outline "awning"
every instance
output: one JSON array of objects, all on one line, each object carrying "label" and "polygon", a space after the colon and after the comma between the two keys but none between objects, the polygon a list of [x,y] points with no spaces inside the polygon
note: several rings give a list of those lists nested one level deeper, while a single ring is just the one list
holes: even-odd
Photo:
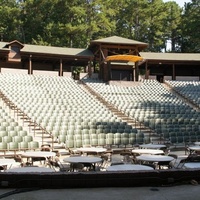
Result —
[{"label": "awning", "polygon": [[143,60],[143,58],[139,56],[133,55],[113,55],[115,56],[110,56],[106,57],[105,61],[110,61],[121,62],[119,61],[128,62],[137,62]]}]

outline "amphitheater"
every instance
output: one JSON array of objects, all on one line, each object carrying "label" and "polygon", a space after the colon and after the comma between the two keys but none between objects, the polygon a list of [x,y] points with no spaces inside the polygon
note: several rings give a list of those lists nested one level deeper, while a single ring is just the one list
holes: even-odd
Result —
[{"label": "amphitheater", "polygon": [[113,146],[126,148],[135,146],[139,144],[156,142],[161,143],[167,143],[176,146],[200,141],[200,118],[199,107],[200,103],[199,94],[199,81],[168,81],[161,83],[155,80],[142,80],[141,82],[127,86],[112,84],[108,84],[100,80],[85,77],[78,81],[73,80],[71,77],[63,77],[43,75],[30,75],[6,73],[1,73],[1,131],[1,151],[6,154],[10,151],[18,151],[24,148],[35,149],[46,143],[50,143],[52,147],[57,146],[67,148],[77,148],[83,146]]},{"label": "amphitheater", "polygon": [[[0,129],[1,139],[0,146],[1,156],[7,158],[13,158],[17,155],[21,155],[24,152],[41,150],[42,146],[48,145],[51,151],[59,153],[61,162],[64,157],[73,155],[77,153],[76,149],[82,147],[106,148],[108,150],[104,154],[109,156],[109,165],[120,163],[128,163],[123,154],[139,148],[141,144],[162,144],[166,145],[164,152],[166,155],[172,152],[179,153],[183,158],[187,155],[187,147],[193,145],[198,145],[200,140],[200,114],[199,110],[200,100],[200,85],[199,81],[166,81],[162,84],[156,80],[142,80],[138,82],[105,82],[99,79],[90,77],[84,75],[80,80],[74,80],[71,76],[31,75],[20,73],[13,73],[4,71],[0,74],[1,96],[1,124]],[[161,170],[161,174],[170,172],[177,173],[177,169],[172,169],[168,170]],[[91,176],[94,172],[82,171],[81,173]],[[139,176],[147,176],[147,173],[140,172]],[[189,170],[189,172],[184,169],[184,173],[195,173]],[[123,172],[126,177],[131,172]],[[164,181],[170,181],[168,175],[164,174],[168,178]],[[99,174],[105,173],[105,171],[100,170]],[[183,173],[182,169],[178,169],[179,173]],[[56,169],[58,174],[67,172],[60,172]],[[3,181],[1,184],[7,183],[9,181]],[[35,164],[41,165],[40,161]],[[126,181],[121,183],[127,185]],[[31,184],[36,183],[31,180]],[[133,159],[132,156],[127,157]]]},{"label": "amphitheater", "polygon": [[[200,87],[199,54],[162,53],[142,52],[149,44],[114,36],[92,41],[88,49],[78,49],[22,44],[18,41],[7,42],[0,42],[0,153],[1,187],[18,188],[73,188],[155,186],[165,185],[188,181],[197,184],[200,179],[199,173],[200,163]],[[77,77],[75,72],[80,66],[84,69]],[[118,59],[111,62],[108,58],[113,56]],[[133,60],[137,58],[141,61]]]}]

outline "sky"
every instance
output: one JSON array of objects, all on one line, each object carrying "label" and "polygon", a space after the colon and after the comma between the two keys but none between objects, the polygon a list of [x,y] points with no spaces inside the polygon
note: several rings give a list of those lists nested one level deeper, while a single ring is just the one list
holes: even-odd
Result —
[{"label": "sky", "polygon": [[192,1],[190,0],[163,0],[163,2],[174,1],[178,4],[179,4],[180,7],[184,7],[185,1],[187,3]]}]

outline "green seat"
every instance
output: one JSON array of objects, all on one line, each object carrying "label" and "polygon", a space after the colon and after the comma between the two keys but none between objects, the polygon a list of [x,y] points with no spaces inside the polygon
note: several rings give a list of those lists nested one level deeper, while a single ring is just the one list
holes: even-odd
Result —
[{"label": "green seat", "polygon": [[39,142],[36,141],[32,141],[28,143],[28,148],[32,150],[35,150],[39,148]]},{"label": "green seat", "polygon": [[7,148],[7,143],[3,142],[0,142],[0,151],[5,153],[8,149]]},{"label": "green seat", "polygon": [[28,142],[26,142],[22,141],[24,142],[19,142],[18,144],[19,150],[22,150],[23,151],[28,149]]},{"label": "green seat", "polygon": [[18,151],[19,149],[19,147],[18,142],[9,142],[7,145],[8,150],[11,151]]},{"label": "green seat", "polygon": [[14,142],[18,143],[23,141],[23,137],[21,136],[17,136],[19,135],[13,137],[13,142]]},{"label": "green seat", "polygon": [[29,142],[33,141],[33,137],[29,135],[27,135],[23,137],[23,141],[25,142]]}]

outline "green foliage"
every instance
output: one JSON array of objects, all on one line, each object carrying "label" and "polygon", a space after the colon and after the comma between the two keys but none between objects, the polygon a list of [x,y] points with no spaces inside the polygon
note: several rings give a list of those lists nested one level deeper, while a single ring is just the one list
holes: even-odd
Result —
[{"label": "green foliage", "polygon": [[184,52],[200,52],[200,39],[199,35],[200,31],[200,19],[199,15],[200,11],[200,1],[198,0],[192,0],[192,2],[187,4],[186,3],[185,10],[181,23],[182,23],[182,30],[181,45],[181,51]]},{"label": "green foliage", "polygon": [[159,52],[166,48],[167,41],[171,41],[171,47],[172,51],[187,52],[200,52],[200,47],[199,34],[200,20],[199,16],[200,10],[200,0],[192,0],[191,3],[187,3],[184,8],[180,8],[176,3],[172,1],[164,3],[163,0],[72,0],[0,0],[0,33],[5,41],[11,41],[16,39],[25,43],[43,45],[47,45],[84,48],[89,44],[91,40],[115,35],[149,43],[148,51]]},{"label": "green foliage", "polygon": [[0,0],[0,32],[3,38],[3,40],[10,41],[17,39],[20,40],[22,39],[21,34],[21,28],[20,13],[20,9],[17,4],[15,0]]},{"label": "green foliage", "polygon": [[170,40],[171,42],[171,49],[173,52],[177,50],[177,48],[180,44],[179,41],[181,33],[181,15],[182,9],[174,2],[166,2],[164,7],[167,12],[166,11],[165,16],[163,22],[163,28],[164,36],[163,41],[166,45],[166,42]]},{"label": "green foliage", "polygon": [[74,74],[81,74],[79,73],[84,72],[84,68],[80,66],[76,66],[75,68],[74,66],[73,73]]}]

